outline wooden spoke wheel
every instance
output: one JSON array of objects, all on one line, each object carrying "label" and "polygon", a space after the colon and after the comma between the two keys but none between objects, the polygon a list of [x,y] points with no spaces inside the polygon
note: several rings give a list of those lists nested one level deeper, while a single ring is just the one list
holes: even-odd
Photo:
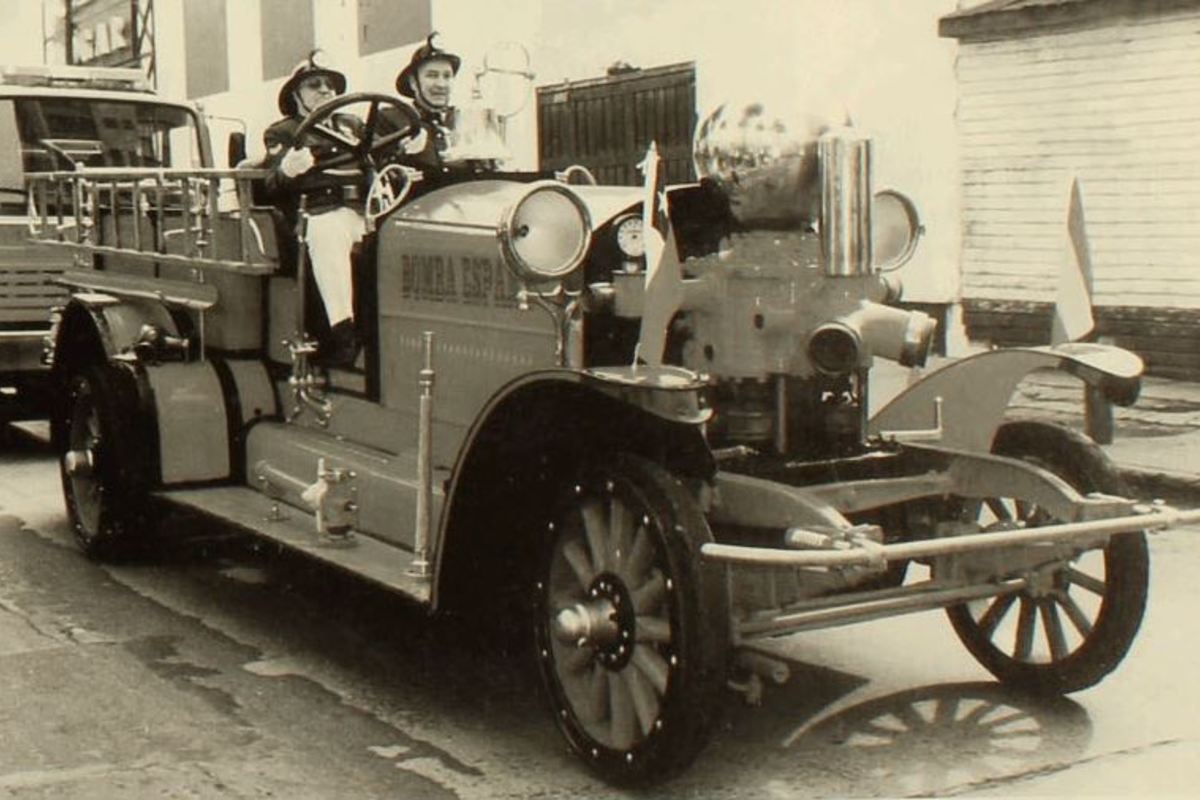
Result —
[{"label": "wooden spoke wheel", "polygon": [[664,469],[637,457],[622,454],[571,486],[562,510],[551,524],[537,587],[534,624],[540,670],[558,724],[573,749],[604,779],[627,786],[665,778],[690,763],[705,743],[713,725],[719,693],[724,684],[729,641],[729,602],[720,572],[700,562],[700,545],[712,539],[706,521],[690,494]]},{"label": "wooden spoke wheel", "polygon": [[[1068,560],[1053,561],[1034,571],[1029,586],[1020,592],[948,608],[953,627],[969,651],[1000,680],[1026,690],[1044,693],[1069,693],[1095,684],[1115,668],[1125,656],[1140,625],[1146,602],[1148,578],[1148,553],[1143,532],[1113,535],[1104,546],[1085,550]],[[1069,430],[1037,422],[1012,422],[1001,427],[992,446],[995,454],[1028,460],[1057,474],[1082,493],[1097,491],[1113,494],[1125,494],[1121,480],[1103,452],[1089,440]],[[975,505],[979,521],[985,529],[1021,529],[1059,522],[1038,506],[998,496]]]}]

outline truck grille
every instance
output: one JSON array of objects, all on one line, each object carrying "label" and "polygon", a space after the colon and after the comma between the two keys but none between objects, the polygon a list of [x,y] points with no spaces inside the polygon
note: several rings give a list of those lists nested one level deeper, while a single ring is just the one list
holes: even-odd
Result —
[{"label": "truck grille", "polygon": [[48,268],[44,265],[14,264],[0,262],[0,329],[48,328],[49,324],[49,311],[52,306],[61,305],[67,298],[67,288],[52,282],[53,278],[62,273],[62,268]]}]

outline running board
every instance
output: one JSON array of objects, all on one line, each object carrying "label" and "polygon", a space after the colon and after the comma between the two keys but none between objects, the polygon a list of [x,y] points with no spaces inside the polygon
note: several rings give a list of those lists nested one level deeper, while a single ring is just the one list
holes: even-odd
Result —
[{"label": "running board", "polygon": [[197,511],[222,520],[311,557],[372,581],[386,588],[400,593],[423,604],[430,603],[430,579],[409,575],[413,555],[411,551],[381,541],[364,534],[354,534],[353,544],[323,544],[318,539],[313,515],[289,506],[278,503],[251,489],[236,486],[169,490],[158,492],[156,496],[176,506]]}]

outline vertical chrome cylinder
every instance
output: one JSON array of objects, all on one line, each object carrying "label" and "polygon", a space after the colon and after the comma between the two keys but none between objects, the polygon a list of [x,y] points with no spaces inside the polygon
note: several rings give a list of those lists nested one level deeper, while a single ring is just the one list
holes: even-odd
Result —
[{"label": "vertical chrome cylinder", "polygon": [[871,207],[871,141],[865,134],[849,127],[830,130],[820,137],[818,147],[822,197],[820,228],[825,273],[829,278],[873,274]]},{"label": "vertical chrome cylinder", "polygon": [[408,574],[420,578],[428,578],[430,574],[428,554],[432,522],[432,420],[435,373],[433,365],[434,335],[433,331],[424,331],[422,335],[422,368],[418,375],[419,393],[418,445],[417,459],[418,463],[414,553]]}]

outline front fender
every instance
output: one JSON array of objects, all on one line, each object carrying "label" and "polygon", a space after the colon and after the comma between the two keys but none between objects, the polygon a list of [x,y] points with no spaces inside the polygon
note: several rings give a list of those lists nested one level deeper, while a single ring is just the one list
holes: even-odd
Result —
[{"label": "front fender", "polygon": [[867,430],[874,435],[896,431],[928,430],[935,426],[935,400],[942,398],[942,433],[938,446],[974,452],[987,452],[1018,384],[1030,372],[1040,369],[1056,369],[1075,375],[1089,385],[1098,388],[1110,402],[1130,406],[1138,397],[1143,361],[1135,354],[1115,346],[1087,343],[1071,343],[1051,347],[1011,348],[984,352],[953,362],[906,389],[871,418]]},{"label": "front fender", "polygon": [[616,451],[630,451],[665,467],[677,478],[697,483],[710,480],[716,471],[714,458],[705,441],[701,422],[708,416],[698,403],[699,380],[680,369],[640,367],[582,371],[565,369],[545,370],[525,375],[500,389],[478,416],[461,447],[446,493],[446,504],[431,543],[430,557],[435,567],[432,591],[435,607],[455,606],[483,587],[519,582],[524,568],[535,561],[548,514],[559,501],[564,482],[592,462]]},{"label": "front fender", "polygon": [[123,353],[129,352],[140,336],[144,325],[153,325],[166,334],[177,337],[181,335],[178,321],[164,305],[154,302],[130,302],[104,293],[78,292],[73,294],[63,311],[54,338],[52,364],[56,375],[63,376],[82,363],[92,360],[110,360]]}]

